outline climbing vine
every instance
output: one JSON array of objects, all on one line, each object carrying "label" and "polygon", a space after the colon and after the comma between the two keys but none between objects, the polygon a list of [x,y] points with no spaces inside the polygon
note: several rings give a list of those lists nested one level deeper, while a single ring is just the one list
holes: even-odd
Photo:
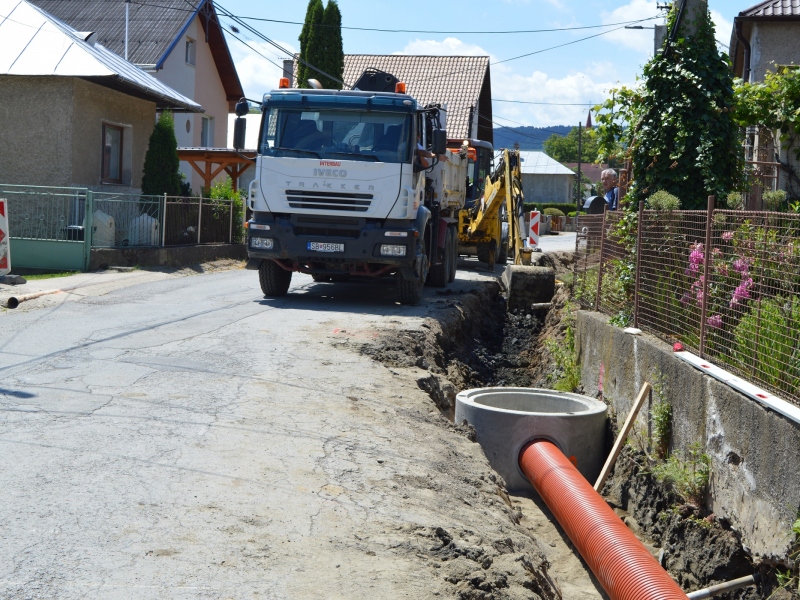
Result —
[{"label": "climbing vine", "polygon": [[[598,107],[600,152],[610,156],[620,148],[632,162],[633,178],[628,197],[628,206],[632,207],[657,191],[664,190],[680,198],[685,209],[705,208],[707,196],[713,194],[723,198],[730,190],[742,189],[744,172],[739,128],[733,116],[735,98],[729,58],[717,51],[713,24],[707,11],[694,25],[696,30],[690,39],[679,36],[673,40],[667,39],[663,50],[645,65],[642,78],[636,87],[613,89],[611,100]],[[678,12],[674,6],[668,18],[668,30],[672,31]]]}]

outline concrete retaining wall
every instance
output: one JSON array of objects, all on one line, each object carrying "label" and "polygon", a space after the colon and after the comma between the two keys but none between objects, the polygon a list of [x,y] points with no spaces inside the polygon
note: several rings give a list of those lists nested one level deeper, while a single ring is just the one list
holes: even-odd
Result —
[{"label": "concrete retaining wall", "polygon": [[247,256],[247,250],[245,244],[218,244],[214,245],[198,245],[161,248],[143,247],[117,248],[106,248],[92,249],[90,260],[89,270],[93,271],[112,266],[159,266],[180,267],[223,259],[245,260]]},{"label": "concrete retaining wall", "polygon": [[[602,386],[605,398],[614,407],[619,425],[623,422],[643,381],[654,381],[659,375],[663,376],[666,395],[673,408],[673,448],[685,449],[694,442],[701,442],[712,459],[710,506],[714,513],[729,520],[733,528],[741,534],[743,543],[756,555],[768,560],[784,558],[793,536],[790,529],[800,507],[800,425],[772,411],[685,363],[673,355],[672,347],[648,335],[632,336],[607,323],[607,317],[597,313],[582,311],[577,313],[576,344],[582,369],[582,381],[587,395],[594,396]],[[647,415],[642,413],[639,420],[647,420]]]}]

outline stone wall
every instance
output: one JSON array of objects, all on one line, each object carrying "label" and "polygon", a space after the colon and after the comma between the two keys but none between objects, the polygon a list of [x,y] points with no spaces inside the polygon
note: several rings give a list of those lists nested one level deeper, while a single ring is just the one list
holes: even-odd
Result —
[{"label": "stone wall", "polygon": [[[649,335],[634,336],[608,324],[607,317],[598,313],[582,311],[577,313],[576,344],[582,369],[582,383],[588,395],[595,396],[602,386],[605,398],[616,411],[616,419],[621,426],[642,383],[663,377],[667,397],[673,408],[673,449],[685,449],[694,442],[700,442],[712,460],[712,471],[709,504],[714,513],[728,520],[734,529],[741,534],[743,544],[756,555],[768,560],[784,558],[792,539],[791,526],[800,507],[800,424],[764,407],[755,401],[697,370],[673,355],[671,346]],[[644,409],[639,419],[645,426],[648,416]]]}]

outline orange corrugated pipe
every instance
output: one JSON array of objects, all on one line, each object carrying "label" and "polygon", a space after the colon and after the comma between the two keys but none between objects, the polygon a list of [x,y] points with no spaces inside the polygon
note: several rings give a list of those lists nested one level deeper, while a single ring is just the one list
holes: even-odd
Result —
[{"label": "orange corrugated pipe", "polygon": [[687,596],[566,457],[553,443],[545,440],[536,440],[526,445],[520,454],[519,461],[520,467],[544,501],[612,600],[688,600]]}]

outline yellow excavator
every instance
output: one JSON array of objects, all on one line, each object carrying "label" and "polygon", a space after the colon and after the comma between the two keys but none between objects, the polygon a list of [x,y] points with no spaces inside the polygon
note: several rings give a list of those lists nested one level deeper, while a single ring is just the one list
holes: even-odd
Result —
[{"label": "yellow excavator", "polygon": [[510,260],[512,264],[529,265],[531,261],[531,250],[525,246],[524,239],[527,235],[524,230],[523,207],[524,202],[521,173],[521,160],[519,150],[502,149],[496,169],[492,171],[493,147],[487,142],[471,139],[466,141],[468,145],[469,169],[465,207],[458,212],[459,253],[473,255],[493,269],[496,263],[503,264]]}]

